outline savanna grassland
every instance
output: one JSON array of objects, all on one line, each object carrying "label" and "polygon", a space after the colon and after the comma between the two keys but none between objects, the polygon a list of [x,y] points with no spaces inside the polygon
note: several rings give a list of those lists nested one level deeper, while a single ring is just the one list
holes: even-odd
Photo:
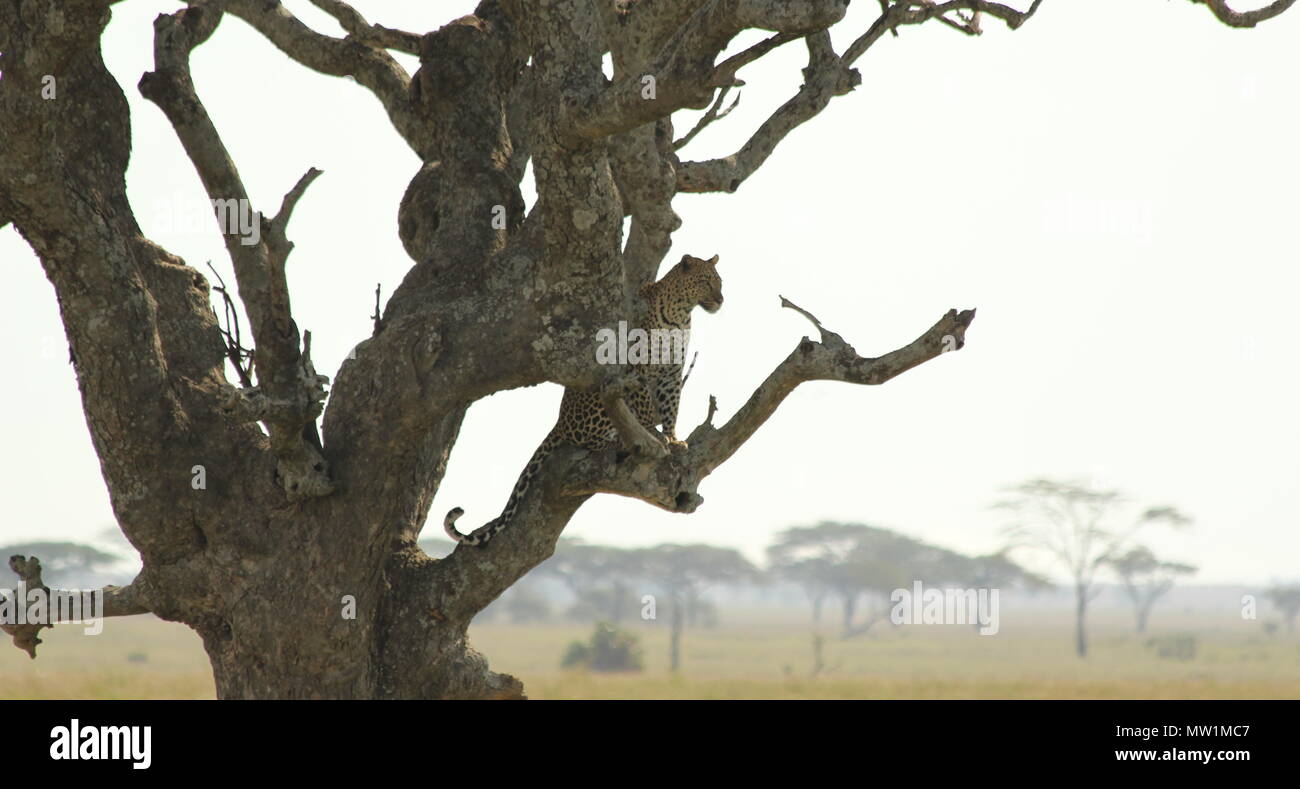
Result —
[{"label": "savanna grassland", "polygon": [[[533,699],[975,699],[1300,698],[1300,637],[1279,632],[1269,636],[1257,622],[1220,620],[1189,614],[1158,616],[1146,638],[1132,633],[1128,618],[1118,611],[1094,616],[1091,655],[1082,661],[1072,653],[1071,624],[1066,615],[1040,612],[1004,623],[998,635],[981,636],[966,626],[880,626],[868,635],[842,641],[829,623],[824,626],[823,671],[813,677],[812,630],[806,619],[793,612],[726,611],[720,628],[687,630],[682,643],[682,669],[676,677],[668,672],[669,634],[666,625],[638,623],[631,628],[641,639],[646,670],[639,673],[601,675],[561,670],[558,665],[569,643],[589,636],[591,625],[562,623],[535,625],[488,623],[471,627],[471,641],[492,660],[494,668],[520,676]],[[6,643],[0,647],[0,699],[35,698],[121,699],[126,698],[214,698],[213,684],[199,639],[184,627],[145,616],[107,621],[102,635],[89,637],[76,624],[45,632],[37,661]],[[1161,658],[1146,642],[1151,637],[1195,635],[1197,649],[1190,659]]]}]

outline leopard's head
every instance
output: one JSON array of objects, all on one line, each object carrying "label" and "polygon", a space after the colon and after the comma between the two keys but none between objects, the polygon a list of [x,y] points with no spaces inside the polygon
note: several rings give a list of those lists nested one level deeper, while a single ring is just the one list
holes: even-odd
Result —
[{"label": "leopard's head", "polygon": [[716,313],[723,303],[722,282],[715,268],[719,258],[718,254],[707,260],[685,255],[664,278],[666,283],[670,283],[673,295],[689,303],[690,309],[698,305],[710,313]]}]

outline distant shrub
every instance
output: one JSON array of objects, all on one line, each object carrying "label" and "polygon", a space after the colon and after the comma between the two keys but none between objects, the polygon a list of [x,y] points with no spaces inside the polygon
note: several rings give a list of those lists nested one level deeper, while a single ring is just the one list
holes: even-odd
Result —
[{"label": "distant shrub", "polygon": [[596,625],[593,634],[587,643],[576,641],[570,644],[561,662],[561,668],[584,668],[594,672],[631,672],[643,670],[642,653],[638,637],[603,622]]},{"label": "distant shrub", "polygon": [[1146,646],[1154,648],[1158,657],[1167,659],[1190,660],[1195,657],[1197,649],[1197,638],[1193,635],[1172,635],[1151,638],[1147,640]]}]

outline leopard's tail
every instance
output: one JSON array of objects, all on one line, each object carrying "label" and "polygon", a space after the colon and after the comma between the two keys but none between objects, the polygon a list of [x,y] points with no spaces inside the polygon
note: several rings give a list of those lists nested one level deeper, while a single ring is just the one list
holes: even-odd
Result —
[{"label": "leopard's tail", "polygon": [[508,526],[516,513],[520,501],[527,491],[545,459],[557,442],[552,436],[548,437],[535,451],[519,477],[501,515],[470,534],[463,534],[456,529],[455,522],[465,513],[461,507],[455,507],[446,514],[443,525],[445,531],[449,538],[458,543],[474,546],[484,545],[497,534]]}]

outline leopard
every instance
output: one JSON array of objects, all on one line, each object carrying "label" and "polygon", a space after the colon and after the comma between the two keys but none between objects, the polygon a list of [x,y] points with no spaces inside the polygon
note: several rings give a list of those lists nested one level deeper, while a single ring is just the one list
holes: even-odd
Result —
[{"label": "leopard", "polygon": [[[458,531],[454,524],[465,512],[460,506],[450,509],[443,520],[444,531],[455,543],[482,547],[511,524],[521,501],[546,460],[559,446],[573,445],[594,453],[616,448],[620,445],[618,432],[604,404],[600,391],[566,388],[555,425],[535,451],[519,476],[502,512],[498,517],[468,535]],[[688,337],[693,309],[698,306],[711,314],[719,310],[723,302],[721,279],[716,269],[719,258],[716,254],[708,260],[686,255],[657,281],[645,284],[638,293],[643,303],[644,328],[654,337],[656,330],[674,330]],[[631,387],[624,400],[641,425],[651,432],[662,426],[662,436],[669,446],[686,446],[676,436],[676,424],[684,378],[682,359],[676,354],[668,362],[635,365],[633,369],[640,385]]]}]

